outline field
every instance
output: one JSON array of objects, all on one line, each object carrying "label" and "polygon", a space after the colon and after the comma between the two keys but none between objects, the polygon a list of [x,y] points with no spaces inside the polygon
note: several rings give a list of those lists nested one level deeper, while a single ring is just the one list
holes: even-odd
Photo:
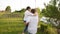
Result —
[{"label": "field", "polygon": [[[23,21],[21,20],[21,18],[4,18],[4,19],[0,19],[0,34],[5,34],[6,33],[7,34],[9,33],[12,32],[11,34],[13,34],[13,32],[16,32],[17,33],[17,32],[20,32],[21,33],[23,30],[24,29],[24,24]],[[6,33],[7,31],[8,33]],[[5,33],[4,33],[5,32]]]},{"label": "field", "polygon": [[[0,34],[19,34],[17,33],[21,34],[24,28],[23,17],[22,18],[23,14],[24,13],[20,13],[8,14],[4,13],[3,15],[1,12],[0,19]],[[22,14],[22,15],[21,16],[21,14]]]},{"label": "field", "polygon": [[[1,14],[0,19],[0,34],[21,34],[23,32],[24,28],[25,24],[24,26],[23,17],[24,12],[18,13],[20,12],[17,13],[5,14]],[[41,28],[39,27],[38,30],[37,34],[57,34],[56,31],[56,29],[54,28],[52,28],[52,26],[48,24],[49,25],[45,24],[42,23],[42,27]],[[39,22],[39,25],[40,27],[41,22]],[[47,28],[46,29],[46,27],[47,27]],[[41,32],[40,30],[41,29]]]}]

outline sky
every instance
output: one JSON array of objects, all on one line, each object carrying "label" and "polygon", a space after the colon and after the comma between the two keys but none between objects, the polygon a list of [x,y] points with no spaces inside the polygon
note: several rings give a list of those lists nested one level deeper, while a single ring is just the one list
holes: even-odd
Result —
[{"label": "sky", "polygon": [[12,12],[16,10],[21,10],[22,8],[26,8],[28,6],[32,7],[30,8],[35,8],[39,7],[41,9],[45,8],[44,7],[44,3],[48,4],[50,0],[0,0],[0,10],[6,10],[4,9],[8,6],[12,6],[11,7]]}]

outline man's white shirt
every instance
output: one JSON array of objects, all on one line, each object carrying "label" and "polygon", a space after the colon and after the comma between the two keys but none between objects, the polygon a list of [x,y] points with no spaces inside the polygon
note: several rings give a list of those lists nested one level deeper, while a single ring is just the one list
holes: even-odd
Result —
[{"label": "man's white shirt", "polygon": [[26,22],[29,23],[28,28],[28,32],[32,33],[36,33],[37,32],[38,20],[38,16],[29,16]]}]

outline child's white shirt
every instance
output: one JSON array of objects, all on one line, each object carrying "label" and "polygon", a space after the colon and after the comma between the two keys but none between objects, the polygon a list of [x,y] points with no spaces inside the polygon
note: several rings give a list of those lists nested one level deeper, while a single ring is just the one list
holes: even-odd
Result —
[{"label": "child's white shirt", "polygon": [[30,11],[26,10],[24,14],[24,21],[26,21],[28,17],[29,16],[33,16],[33,15]]}]

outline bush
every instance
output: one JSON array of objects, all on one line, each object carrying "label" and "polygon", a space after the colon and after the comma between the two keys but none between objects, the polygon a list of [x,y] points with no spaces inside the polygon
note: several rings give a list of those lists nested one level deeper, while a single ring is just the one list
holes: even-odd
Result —
[{"label": "bush", "polygon": [[38,34],[57,34],[57,29],[51,26],[51,24],[46,24],[42,22],[40,22],[40,28],[38,28]]}]

